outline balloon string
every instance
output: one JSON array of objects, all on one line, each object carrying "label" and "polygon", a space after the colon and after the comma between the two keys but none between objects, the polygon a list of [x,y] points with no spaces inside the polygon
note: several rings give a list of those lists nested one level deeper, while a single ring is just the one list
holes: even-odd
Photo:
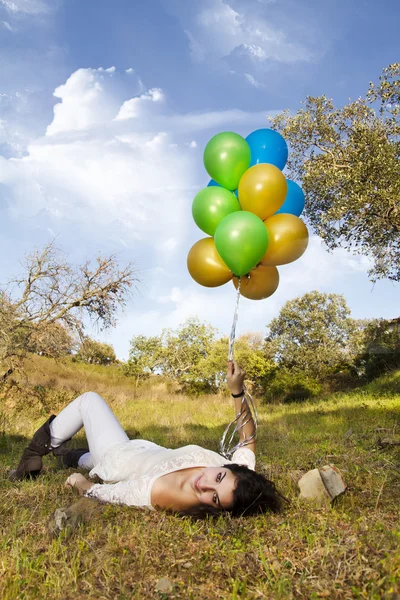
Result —
[{"label": "balloon string", "polygon": [[[244,386],[245,393],[242,399],[241,409],[234,420],[227,426],[223,434],[220,444],[220,454],[229,460],[236,450],[247,445],[256,438],[257,430],[257,412],[251,395]],[[239,302],[240,296],[241,279],[239,276],[238,280],[237,297],[229,343],[228,360],[233,360],[236,328],[238,317]],[[251,421],[253,421],[253,431],[249,436],[242,440],[232,447],[233,440],[236,433],[238,433],[240,439],[240,431]]]},{"label": "balloon string", "polygon": [[238,283],[236,303],[233,320],[229,341],[228,361],[232,361],[233,359],[236,328],[238,317],[239,302],[240,298],[241,277],[238,278]]},{"label": "balloon string", "polygon": [[[245,387],[244,389],[245,393],[242,399],[241,409],[234,420],[228,424],[223,434],[220,444],[220,454],[229,460],[233,457],[232,456],[237,450],[250,444],[251,441],[256,439],[258,422],[258,415],[251,395]],[[232,444],[235,434],[238,433],[240,439],[240,432],[250,421],[253,421],[253,431],[249,436],[240,441],[232,447]]]}]

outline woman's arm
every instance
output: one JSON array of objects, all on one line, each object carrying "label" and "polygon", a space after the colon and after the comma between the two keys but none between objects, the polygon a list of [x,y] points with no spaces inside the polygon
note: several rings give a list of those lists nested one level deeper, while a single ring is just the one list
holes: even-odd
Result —
[{"label": "woman's arm", "polygon": [[[244,396],[244,384],[245,374],[244,370],[240,367],[236,361],[228,361],[227,384],[232,395],[236,395],[240,394],[239,398],[234,398],[236,416],[243,412],[247,412],[247,415],[245,419],[246,423],[239,431],[240,441],[244,441],[249,438],[254,433],[255,429],[253,418],[250,409]],[[254,452],[256,447],[255,438],[254,438],[245,446]]]}]

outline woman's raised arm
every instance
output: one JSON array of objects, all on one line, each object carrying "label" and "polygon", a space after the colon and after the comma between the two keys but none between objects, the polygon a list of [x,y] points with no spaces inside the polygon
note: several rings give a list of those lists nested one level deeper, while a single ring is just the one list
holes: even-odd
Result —
[{"label": "woman's raised arm", "polygon": [[[235,414],[236,416],[245,411],[248,413],[244,427],[240,429],[239,434],[241,442],[245,441],[251,437],[255,431],[255,427],[252,415],[249,407],[245,398],[244,383],[245,375],[245,371],[240,367],[236,361],[228,361],[227,383],[228,387],[233,397],[235,405]],[[255,452],[255,437],[245,446],[254,452]]]}]

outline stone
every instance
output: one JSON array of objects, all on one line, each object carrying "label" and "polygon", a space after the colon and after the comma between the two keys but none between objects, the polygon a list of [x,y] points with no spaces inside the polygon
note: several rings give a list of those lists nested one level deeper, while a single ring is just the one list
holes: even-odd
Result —
[{"label": "stone", "polygon": [[298,484],[300,491],[300,498],[304,499],[315,500],[322,504],[331,502],[346,490],[346,485],[340,472],[334,465],[327,465],[319,469],[314,469],[309,471],[299,479]]},{"label": "stone", "polygon": [[62,531],[67,529],[69,533],[78,527],[80,523],[89,521],[102,511],[102,505],[97,500],[84,497],[68,507],[56,509],[52,514],[49,519],[47,527],[49,532],[52,536],[58,536]]},{"label": "stone", "polygon": [[166,578],[161,578],[157,583],[155,587],[155,590],[162,593],[168,593],[172,591],[173,589],[173,585],[171,581]]}]

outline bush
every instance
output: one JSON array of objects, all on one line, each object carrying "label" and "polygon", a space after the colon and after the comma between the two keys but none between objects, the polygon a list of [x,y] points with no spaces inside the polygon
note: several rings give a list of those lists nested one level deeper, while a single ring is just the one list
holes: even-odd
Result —
[{"label": "bush", "polygon": [[272,378],[266,383],[266,387],[264,397],[267,401],[288,403],[291,402],[301,402],[319,395],[322,390],[321,384],[311,377],[304,373],[299,371],[292,371],[282,368],[275,372]]},{"label": "bush", "polygon": [[90,338],[86,338],[82,343],[77,354],[73,359],[77,362],[84,362],[88,364],[107,365],[114,363],[117,361],[114,349],[111,345],[99,342]]}]

